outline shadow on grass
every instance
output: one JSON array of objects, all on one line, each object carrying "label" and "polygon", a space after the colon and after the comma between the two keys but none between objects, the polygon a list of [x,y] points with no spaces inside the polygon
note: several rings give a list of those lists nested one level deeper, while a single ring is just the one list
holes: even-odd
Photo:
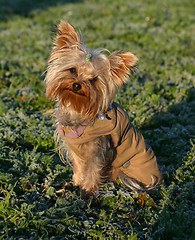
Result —
[{"label": "shadow on grass", "polygon": [[191,141],[193,142],[195,135],[195,89],[193,88],[189,90],[186,100],[181,101],[180,103],[171,105],[166,111],[157,113],[151,118],[146,121],[141,128],[141,132],[142,132],[147,142],[149,142],[158,158],[158,162],[160,166],[164,166],[163,168],[165,169],[167,177],[166,176],[168,185],[172,180],[171,176],[173,171],[174,171],[182,165],[186,156],[188,152],[191,148]]},{"label": "shadow on grass", "polygon": [[193,142],[195,139],[195,88],[190,88],[188,94],[184,100],[177,104],[171,105],[166,111],[154,114],[154,116],[144,123],[141,129],[144,136],[149,142],[157,156],[159,165],[163,173],[165,184],[165,186],[160,190],[162,197],[158,205],[162,207],[158,218],[152,228],[152,233],[153,239],[160,239],[164,240],[169,239],[194,239],[194,229],[192,199],[194,199],[193,194],[194,185],[193,178],[193,169],[194,147]]},{"label": "shadow on grass", "polygon": [[142,127],[143,130],[150,129],[152,129],[160,127],[170,127],[177,123],[182,125],[185,126],[189,124],[195,124],[194,118],[195,116],[195,88],[188,89],[188,93],[186,97],[186,100],[181,101],[180,103],[171,105],[166,112],[161,112],[157,113],[145,123]]},{"label": "shadow on grass", "polygon": [[76,3],[84,1],[82,0],[32,0],[34,1],[26,0],[0,0],[0,21],[6,21],[11,17],[18,15],[26,17],[31,15],[33,11],[38,11],[43,10],[48,7],[53,6],[62,5],[70,3]]}]

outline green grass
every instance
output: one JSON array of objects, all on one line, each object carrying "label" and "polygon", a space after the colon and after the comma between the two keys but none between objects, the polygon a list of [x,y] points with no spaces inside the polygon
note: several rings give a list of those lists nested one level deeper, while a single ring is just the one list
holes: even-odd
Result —
[{"label": "green grass", "polygon": [[[195,50],[194,45],[195,25],[194,5],[192,0],[134,0],[130,1],[122,0],[115,1],[111,0],[60,1],[46,0],[27,1],[23,0],[0,0],[0,127],[0,239],[157,239],[195,239],[194,224],[194,170],[195,148],[194,142],[195,130],[195,76],[194,60]],[[81,198],[76,188],[71,185],[66,186],[66,182],[71,182],[72,169],[61,162],[57,153],[53,135],[55,128],[54,120],[51,116],[43,114],[54,105],[47,102],[44,95],[44,72],[47,66],[47,61],[52,44],[52,35],[50,31],[61,19],[67,20],[80,30],[88,47],[93,48],[106,47],[109,51],[130,49],[139,59],[138,71],[131,81],[118,92],[116,99],[129,113],[131,120],[142,133],[147,141],[153,148],[158,158],[159,165],[165,178],[165,186],[151,196],[134,194],[119,186],[115,187],[111,184],[105,185],[96,196],[86,201]]]}]

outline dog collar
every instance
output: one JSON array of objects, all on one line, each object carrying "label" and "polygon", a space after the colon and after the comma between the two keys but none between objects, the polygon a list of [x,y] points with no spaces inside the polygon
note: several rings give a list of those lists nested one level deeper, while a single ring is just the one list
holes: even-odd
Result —
[{"label": "dog collar", "polygon": [[104,113],[98,114],[98,118],[101,120],[104,120],[105,118],[105,114],[106,113],[110,110],[112,109],[112,105],[110,105],[108,109],[105,113]]},{"label": "dog collar", "polygon": [[[71,138],[77,138],[81,136],[88,125],[89,123],[90,122],[86,121],[84,122],[79,126],[75,129],[71,129],[70,127],[64,127],[60,124],[58,124],[57,129],[59,133],[62,137],[65,135],[68,137]],[[105,118],[106,113],[110,110],[113,109],[112,105],[110,105],[107,111],[103,113],[99,114],[98,113],[98,117],[100,120],[104,120]],[[69,129],[67,133],[65,134],[65,129]]]}]

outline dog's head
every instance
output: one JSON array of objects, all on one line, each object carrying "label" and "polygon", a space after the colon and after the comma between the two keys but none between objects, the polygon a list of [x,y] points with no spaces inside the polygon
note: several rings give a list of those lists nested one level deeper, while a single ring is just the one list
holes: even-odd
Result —
[{"label": "dog's head", "polygon": [[117,86],[120,87],[128,80],[128,76],[132,71],[136,64],[137,60],[136,56],[129,52],[114,52],[107,57],[106,55],[102,53],[105,49],[100,49],[92,50],[83,45],[81,37],[69,23],[61,21],[57,28],[57,32],[50,58],[46,76],[46,93],[47,97],[57,101],[59,106],[68,111],[74,113],[74,114],[79,113],[83,120],[84,119],[92,120],[100,113],[106,111],[113,100]]}]

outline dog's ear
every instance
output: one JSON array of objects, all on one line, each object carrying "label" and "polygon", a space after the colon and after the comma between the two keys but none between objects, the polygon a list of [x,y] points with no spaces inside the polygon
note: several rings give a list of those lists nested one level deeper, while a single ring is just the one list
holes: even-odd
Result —
[{"label": "dog's ear", "polygon": [[128,75],[130,75],[134,69],[138,60],[138,59],[135,55],[130,52],[126,51],[128,52],[113,52],[108,58],[108,59],[110,63],[110,67],[111,75],[115,83],[120,87],[128,80]]},{"label": "dog's ear", "polygon": [[72,25],[69,24],[69,23],[62,20],[61,20],[59,25],[57,27],[57,33],[54,44],[58,49],[69,48],[75,46],[75,47],[79,45],[82,41],[81,42],[81,38],[77,32]]}]

